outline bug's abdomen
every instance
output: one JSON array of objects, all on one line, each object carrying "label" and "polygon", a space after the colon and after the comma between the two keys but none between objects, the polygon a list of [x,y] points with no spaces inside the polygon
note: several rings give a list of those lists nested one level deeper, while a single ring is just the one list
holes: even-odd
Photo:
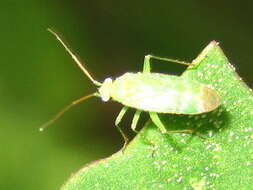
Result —
[{"label": "bug's abdomen", "polygon": [[182,77],[168,75],[164,74],[154,73],[126,73],[114,81],[111,87],[111,96],[114,100],[119,102],[126,106],[131,107],[142,110],[147,111],[162,113],[190,114],[197,114],[211,111],[220,105],[220,101],[219,97],[215,91],[200,83],[196,81],[183,79]]}]

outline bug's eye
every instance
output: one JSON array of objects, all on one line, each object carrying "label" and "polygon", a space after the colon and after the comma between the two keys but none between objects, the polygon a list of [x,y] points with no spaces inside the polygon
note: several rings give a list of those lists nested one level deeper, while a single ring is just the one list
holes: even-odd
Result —
[{"label": "bug's eye", "polygon": [[102,97],[102,101],[106,102],[110,99],[110,95],[108,94],[102,94],[101,99]]},{"label": "bug's eye", "polygon": [[101,94],[102,101],[106,101],[105,102],[109,100],[110,98],[110,88],[112,84],[112,79],[110,78],[106,78],[108,79],[105,79],[102,85],[99,90],[100,96]]}]

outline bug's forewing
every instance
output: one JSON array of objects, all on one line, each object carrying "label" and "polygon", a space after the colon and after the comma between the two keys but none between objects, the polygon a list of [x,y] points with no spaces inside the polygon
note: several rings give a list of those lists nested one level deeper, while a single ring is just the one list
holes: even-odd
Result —
[{"label": "bug's forewing", "polygon": [[219,104],[219,98],[215,91],[196,81],[191,80],[187,80],[177,76],[168,75],[156,73],[127,73],[122,76],[116,79],[113,83],[111,90],[111,96],[114,100],[119,102],[127,106],[146,111],[149,111],[161,113],[189,114],[197,114],[207,112],[212,110],[216,108]]}]

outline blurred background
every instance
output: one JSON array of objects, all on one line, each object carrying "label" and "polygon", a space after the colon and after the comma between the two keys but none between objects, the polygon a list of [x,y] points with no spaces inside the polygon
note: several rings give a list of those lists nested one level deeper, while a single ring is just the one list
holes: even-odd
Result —
[{"label": "blurred background", "polygon": [[[253,22],[252,1],[220,1],[216,0],[210,1],[178,1],[174,0],[166,1],[109,1],[95,0],[91,1],[75,0],[68,1],[52,0],[9,0],[0,2],[0,22],[1,26],[0,35],[0,126],[0,190],[48,190],[58,189],[70,175],[88,162],[108,156],[120,149],[123,141],[114,126],[114,121],[122,106],[114,102],[104,103],[99,98],[92,98],[74,108],[43,132],[38,131],[39,126],[50,118],[62,108],[73,100],[96,90],[94,86],[80,70],[56,39],[46,30],[49,26],[57,31],[86,64],[86,66],[96,79],[101,81],[110,76],[114,78],[126,72],[131,72],[141,71],[144,55],[151,53],[156,55],[190,61],[195,58],[206,45],[212,40],[217,40],[241,77],[252,87],[253,83],[252,66]],[[186,67],[175,64],[154,64],[154,71],[172,74],[180,74]],[[130,125],[131,111],[120,125],[126,128]]]}]

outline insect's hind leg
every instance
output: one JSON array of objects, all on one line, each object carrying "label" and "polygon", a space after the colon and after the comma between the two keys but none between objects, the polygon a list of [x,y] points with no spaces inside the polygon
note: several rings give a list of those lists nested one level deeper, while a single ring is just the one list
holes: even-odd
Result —
[{"label": "insect's hind leg", "polygon": [[129,141],[127,136],[126,135],[120,127],[119,124],[121,121],[126,112],[127,112],[128,108],[129,107],[124,106],[121,110],[117,117],[115,121],[115,125],[120,133],[124,140],[124,144],[122,148],[123,152],[124,150],[125,149],[127,144],[128,144],[128,140]]},{"label": "insect's hind leg", "polygon": [[143,71],[143,73],[150,73],[151,72],[151,68],[150,59],[151,58],[150,55],[146,55],[144,58]]},{"label": "insect's hind leg", "polygon": [[155,112],[149,112],[150,117],[153,123],[159,128],[162,133],[167,133],[167,130],[160,119],[157,113]]},{"label": "insect's hind leg", "polygon": [[148,54],[150,55],[146,55],[144,58],[144,62],[143,71],[144,73],[148,73],[152,71],[151,70],[150,59],[154,59],[162,61],[171,62],[177,63],[189,66],[192,64],[190,63],[174,59],[166,58],[161,57],[152,55]]},{"label": "insect's hind leg", "polygon": [[168,131],[163,124],[158,115],[156,112],[149,112],[150,116],[150,117],[152,121],[160,130],[163,134],[176,133],[195,133],[195,131],[191,129],[184,129],[174,130],[170,130]]}]

